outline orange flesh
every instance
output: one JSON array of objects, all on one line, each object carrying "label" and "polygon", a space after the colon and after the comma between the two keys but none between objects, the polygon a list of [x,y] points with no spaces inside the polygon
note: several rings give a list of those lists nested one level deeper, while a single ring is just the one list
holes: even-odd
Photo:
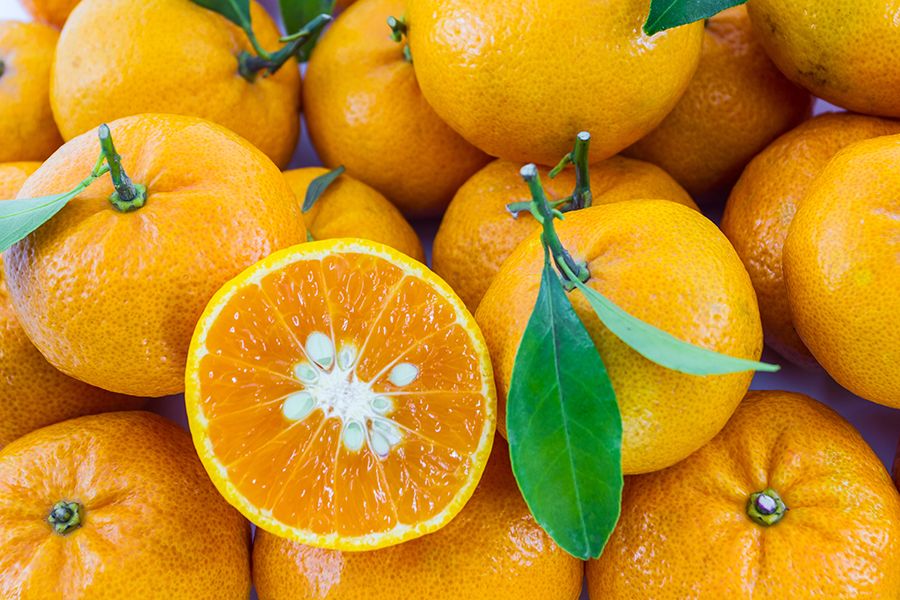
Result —
[{"label": "orange flesh", "polygon": [[[213,454],[226,469],[228,479],[249,503],[287,526],[320,535],[362,536],[428,520],[447,508],[478,466],[472,464],[490,414],[483,369],[472,337],[457,318],[457,309],[429,284],[379,256],[348,252],[319,258],[301,259],[262,276],[258,286],[250,282],[227,300],[207,332],[204,355],[199,361],[199,409],[208,421],[207,434]],[[381,416],[368,413],[362,420],[367,438],[357,451],[347,446],[344,421],[319,401],[306,418],[292,419],[285,415],[286,397],[306,389],[315,395],[316,385],[304,385],[295,373],[296,365],[315,363],[307,346],[314,331],[331,338],[334,360],[320,368],[321,373],[337,373],[341,349],[355,348],[357,357],[351,371],[358,381],[370,384],[371,394],[350,394],[349,404],[367,404],[376,395],[390,400],[392,408]],[[392,424],[399,438],[386,454],[377,454],[374,428]],[[416,376],[408,383],[408,372],[398,371],[398,364],[415,366]]]}]

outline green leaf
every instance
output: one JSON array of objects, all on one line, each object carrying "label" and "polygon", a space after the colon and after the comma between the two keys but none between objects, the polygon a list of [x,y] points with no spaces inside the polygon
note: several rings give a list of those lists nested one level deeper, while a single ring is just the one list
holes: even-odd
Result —
[{"label": "green leaf", "polygon": [[[320,14],[332,14],[335,6],[335,0],[279,0],[282,17],[287,34],[291,34],[300,30],[310,21]],[[318,39],[318,33],[302,47],[297,55],[300,62],[307,61]]]},{"label": "green leaf", "polygon": [[713,375],[752,371],[776,372],[780,370],[780,366],[725,355],[679,340],[670,334],[629,314],[606,297],[576,280],[575,285],[585,296],[598,317],[611,332],[641,355],[655,363],[670,369],[692,375]]},{"label": "green leaf", "polygon": [[308,212],[319,199],[329,186],[341,175],[346,171],[344,165],[339,167],[312,180],[308,187],[302,209],[303,214]]},{"label": "green leaf", "polygon": [[524,497],[535,519],[564,550],[581,559],[599,556],[619,517],[622,487],[621,454],[622,423],[614,392],[605,367],[587,331],[575,312],[546,255],[541,284],[536,304],[517,351],[507,404],[507,426],[513,470]]},{"label": "green leaf", "polygon": [[69,201],[80,193],[84,188],[78,188],[68,193],[31,199],[24,199],[0,201],[0,253],[4,251],[36,230],[61,210]]},{"label": "green leaf", "polygon": [[246,31],[251,29],[250,0],[192,0],[197,4],[222,15]]},{"label": "green leaf", "polygon": [[662,31],[709,18],[728,8],[743,4],[748,0],[651,0],[650,12],[643,28],[644,32],[648,35],[653,35]]}]

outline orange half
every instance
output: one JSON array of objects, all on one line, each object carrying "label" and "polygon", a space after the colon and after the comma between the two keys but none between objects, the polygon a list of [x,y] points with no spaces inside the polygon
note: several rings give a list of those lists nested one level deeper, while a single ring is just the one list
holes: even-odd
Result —
[{"label": "orange half", "polygon": [[439,529],[457,514],[476,488],[490,453],[496,422],[496,398],[488,351],[473,317],[449,286],[423,265],[386,246],[360,240],[327,240],[299,245],[271,255],[226,284],[211,301],[198,324],[190,348],[186,378],[186,405],[193,439],[203,464],[220,492],[253,523],[274,534],[317,547],[345,550],[375,549],[397,544]]}]

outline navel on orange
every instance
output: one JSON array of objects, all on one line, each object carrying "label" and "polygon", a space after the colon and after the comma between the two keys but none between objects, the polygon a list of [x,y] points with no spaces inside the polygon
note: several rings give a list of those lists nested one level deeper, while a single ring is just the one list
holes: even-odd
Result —
[{"label": "navel on orange", "polygon": [[197,451],[219,491],[250,520],[269,532],[313,546],[344,550],[376,549],[400,543],[439,529],[455,516],[473,493],[490,453],[496,421],[496,401],[492,371],[482,335],[456,293],[423,265],[384,245],[352,238],[305,243],[269,256],[226,284],[215,296],[199,321],[190,349],[186,380],[187,412]]}]

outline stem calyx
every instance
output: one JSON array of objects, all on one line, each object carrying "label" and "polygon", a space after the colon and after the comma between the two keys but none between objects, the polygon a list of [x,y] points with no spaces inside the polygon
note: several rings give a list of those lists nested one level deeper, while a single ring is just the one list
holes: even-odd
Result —
[{"label": "stem calyx", "polygon": [[749,495],[746,511],[749,518],[758,524],[766,527],[774,525],[782,519],[788,509],[781,497],[776,491],[770,488]]},{"label": "stem calyx", "polygon": [[[287,44],[279,50],[271,54],[262,50],[257,43],[253,43],[256,55],[245,50],[238,55],[238,70],[240,75],[250,82],[255,81],[257,76],[262,72],[264,77],[274,74],[286,63],[299,52],[309,39],[318,34],[332,19],[331,15],[323,13],[314,18],[296,33],[283,37],[278,41]],[[252,31],[248,31],[248,36],[252,41]]]},{"label": "stem calyx", "polygon": [[404,59],[411,64],[413,61],[408,42],[404,43],[404,38],[404,37],[408,37],[408,25],[403,17],[398,18],[393,16],[388,16],[387,23],[391,30],[391,37],[394,42],[403,43],[403,53]]},{"label": "stem calyx", "polygon": [[58,501],[52,508],[47,518],[48,522],[56,533],[62,535],[67,534],[81,526],[83,515],[83,507],[79,502]]},{"label": "stem calyx", "polygon": [[147,191],[146,186],[139,184],[134,184],[121,165],[121,156],[116,152],[108,125],[104,124],[99,127],[98,135],[100,140],[102,155],[106,162],[115,190],[109,199],[112,205],[121,212],[128,212],[139,209],[145,205],[147,198]]}]

